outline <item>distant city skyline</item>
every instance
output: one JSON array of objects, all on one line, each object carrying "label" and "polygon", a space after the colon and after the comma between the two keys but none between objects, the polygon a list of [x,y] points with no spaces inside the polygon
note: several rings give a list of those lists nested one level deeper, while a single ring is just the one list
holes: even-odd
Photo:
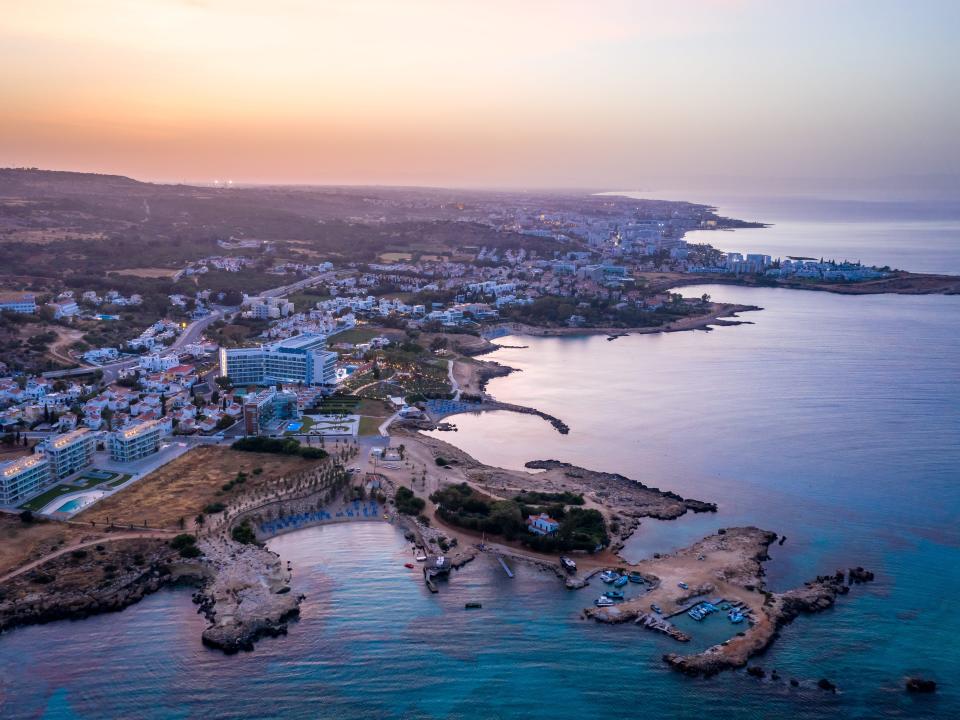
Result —
[{"label": "distant city skyline", "polygon": [[952,2],[760,2],[756,0],[705,0],[674,2],[389,2],[382,0],[352,3],[234,0],[94,0],[90,2],[0,0],[4,19],[0,33],[0,166],[32,166],[130,175],[145,180],[196,182],[355,184],[633,189],[720,185],[739,192],[757,188],[853,187],[950,193],[960,175],[960,95],[953,76],[959,60],[953,30],[960,25],[960,4]]}]

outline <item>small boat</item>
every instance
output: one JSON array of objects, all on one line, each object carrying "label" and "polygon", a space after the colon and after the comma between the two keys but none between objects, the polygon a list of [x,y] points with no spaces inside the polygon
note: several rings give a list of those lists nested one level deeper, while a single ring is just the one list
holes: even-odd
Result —
[{"label": "small boat", "polygon": [[614,605],[614,601],[606,596],[599,596],[593,603],[598,607],[606,607]]},{"label": "small boat", "polygon": [[658,614],[662,614],[662,611],[660,607],[656,604],[651,604],[651,609]]},{"label": "small boat", "polygon": [[627,576],[619,576],[613,583],[614,587],[622,587],[627,584],[628,580]]},{"label": "small boat", "polygon": [[624,592],[616,590],[610,590],[612,591],[607,591],[603,593],[604,596],[609,598],[613,600],[624,600]]},{"label": "small boat", "polygon": [[729,618],[732,623],[737,624],[743,622],[744,618],[743,614],[736,612],[738,613],[730,613]]},{"label": "small boat", "polygon": [[644,582],[644,578],[640,573],[636,572],[631,572],[628,576],[629,582],[639,584]]},{"label": "small boat", "polygon": [[406,563],[405,562],[404,567],[410,569],[412,569],[416,566],[412,563]]},{"label": "small boat", "polygon": [[427,560],[427,556],[422,554],[420,555],[415,556],[415,560],[418,562],[424,562]]},{"label": "small boat", "polygon": [[601,581],[607,584],[613,583],[618,577],[617,573],[608,570],[604,570],[600,575]]},{"label": "small boat", "polygon": [[465,609],[478,609],[482,608],[482,604],[479,602],[466,602],[465,605]]},{"label": "small boat", "polygon": [[565,556],[560,556],[559,560],[562,567],[565,571],[570,572],[576,572],[577,567],[575,562],[571,559]]},{"label": "small boat", "polygon": [[689,589],[689,588],[688,584],[684,582],[679,582],[677,586],[684,590]]},{"label": "small boat", "polygon": [[705,616],[700,610],[696,608],[692,608],[687,613],[690,617],[698,621],[702,621]]}]

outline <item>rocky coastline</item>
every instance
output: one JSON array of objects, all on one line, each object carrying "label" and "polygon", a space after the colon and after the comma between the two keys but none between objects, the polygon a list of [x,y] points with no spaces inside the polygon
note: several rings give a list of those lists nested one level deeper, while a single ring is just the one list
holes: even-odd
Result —
[{"label": "rocky coastline", "polygon": [[120,611],[164,587],[185,584],[199,586],[193,597],[209,623],[201,638],[204,644],[229,653],[251,649],[258,638],[286,633],[288,620],[296,617],[302,597],[289,592],[289,573],[285,573],[278,555],[256,545],[242,545],[229,540],[201,540],[197,544],[203,554],[196,558],[184,558],[163,539],[105,540],[96,547],[59,556],[8,580],[0,589],[0,632],[21,626],[68,619],[75,620],[103,613]]}]

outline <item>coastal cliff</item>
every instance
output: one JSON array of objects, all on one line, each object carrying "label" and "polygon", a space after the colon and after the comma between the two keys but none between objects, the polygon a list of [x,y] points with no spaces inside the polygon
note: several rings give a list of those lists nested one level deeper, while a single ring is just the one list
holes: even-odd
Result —
[{"label": "coastal cliff", "polygon": [[201,635],[204,644],[231,653],[241,649],[250,650],[259,637],[285,634],[288,620],[297,616],[301,597],[290,592],[289,579],[277,555],[257,545],[243,545],[227,540],[199,541],[196,546],[203,552],[198,558],[184,559],[164,539],[105,540],[94,548],[61,555],[10,579],[0,587],[0,631],[19,626],[68,619],[80,619],[100,613],[120,611],[163,587],[183,583],[201,586],[193,597],[210,624]]}]

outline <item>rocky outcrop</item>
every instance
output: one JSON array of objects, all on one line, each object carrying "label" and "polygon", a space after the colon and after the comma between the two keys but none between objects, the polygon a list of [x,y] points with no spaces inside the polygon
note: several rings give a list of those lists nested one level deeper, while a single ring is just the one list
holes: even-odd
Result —
[{"label": "rocky outcrop", "polygon": [[538,416],[547,421],[561,434],[569,434],[569,426],[558,418],[549,414],[534,408],[497,401],[490,401],[485,404],[485,409],[495,409],[506,410],[522,414],[528,414]]},{"label": "rocky outcrop", "polygon": [[936,692],[937,684],[934,680],[917,677],[912,677],[907,679],[905,686],[907,691],[913,693],[927,694]]},{"label": "rocky outcrop", "polygon": [[777,636],[779,628],[789,623],[802,613],[816,613],[833,606],[838,595],[849,593],[849,586],[844,584],[844,574],[839,572],[834,575],[821,576],[799,588],[782,593],[767,593],[758,586],[758,591],[766,594],[761,616],[749,629],[730,640],[693,655],[665,654],[662,659],[676,670],[692,676],[710,676],[724,670],[745,666],[749,658],[761,652],[769,646]]},{"label": "rocky outcrop", "polygon": [[551,459],[549,460],[533,460],[524,464],[526,468],[550,471],[555,470],[562,470],[567,477],[583,481],[583,485],[593,489],[599,499],[616,499],[620,495],[631,501],[633,517],[652,517],[658,519],[671,520],[681,516],[689,510],[695,512],[715,512],[717,508],[715,504],[698,500],[685,498],[671,491],[664,491],[619,474],[590,470],[564,462]]},{"label": "rocky outcrop", "polygon": [[286,634],[288,621],[299,616],[299,606],[304,596],[290,593],[289,574],[285,571],[278,555],[258,545],[245,545],[222,539],[198,543],[205,555],[205,564],[211,569],[211,579],[194,596],[194,601],[210,623],[201,636],[204,644],[231,653],[241,650],[252,650],[256,639]]}]

